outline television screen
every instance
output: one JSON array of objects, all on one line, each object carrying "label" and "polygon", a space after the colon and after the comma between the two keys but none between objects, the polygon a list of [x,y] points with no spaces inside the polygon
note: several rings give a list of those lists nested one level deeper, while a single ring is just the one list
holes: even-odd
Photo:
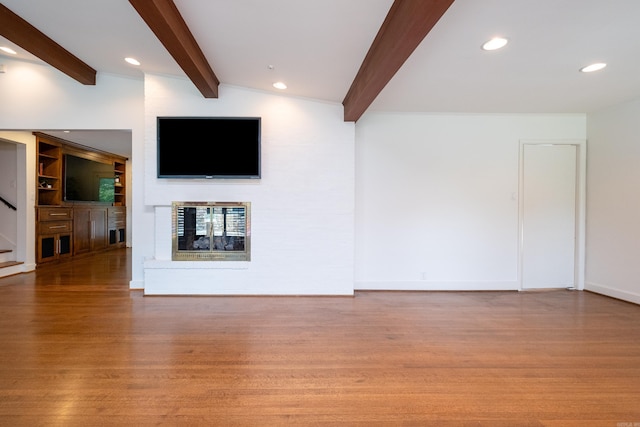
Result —
[{"label": "television screen", "polygon": [[64,201],[73,201],[114,202],[114,179],[115,177],[113,164],[99,162],[83,158],[68,154],[64,155]]},{"label": "television screen", "polygon": [[157,117],[157,178],[202,178],[215,179],[219,178],[252,179],[261,178],[261,119],[257,117]]}]

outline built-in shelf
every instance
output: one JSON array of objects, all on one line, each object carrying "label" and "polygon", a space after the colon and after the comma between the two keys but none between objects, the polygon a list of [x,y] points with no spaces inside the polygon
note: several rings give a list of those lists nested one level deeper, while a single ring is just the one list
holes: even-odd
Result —
[{"label": "built-in shelf", "polygon": [[60,183],[62,176],[62,145],[55,141],[48,140],[41,136],[36,135],[37,159],[37,199],[36,204],[41,206],[60,205],[62,200],[62,195]]},{"label": "built-in shelf", "polygon": [[114,195],[114,206],[126,206],[126,163],[118,161],[114,161],[114,174],[115,178]]}]

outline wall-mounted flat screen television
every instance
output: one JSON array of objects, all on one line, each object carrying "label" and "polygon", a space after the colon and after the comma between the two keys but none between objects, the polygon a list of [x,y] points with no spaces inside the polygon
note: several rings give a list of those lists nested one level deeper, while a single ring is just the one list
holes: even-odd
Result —
[{"label": "wall-mounted flat screen television", "polygon": [[115,177],[113,164],[100,162],[68,154],[64,154],[64,201],[71,201],[98,202],[114,202],[114,193]]},{"label": "wall-mounted flat screen television", "polygon": [[261,118],[257,117],[157,117],[157,178],[242,179],[256,179],[261,177]]}]

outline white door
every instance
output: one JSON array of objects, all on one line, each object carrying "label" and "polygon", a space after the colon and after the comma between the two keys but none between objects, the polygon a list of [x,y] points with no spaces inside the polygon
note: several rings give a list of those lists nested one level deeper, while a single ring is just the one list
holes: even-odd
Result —
[{"label": "white door", "polygon": [[543,288],[559,288],[575,286],[575,246],[576,224],[576,176],[577,150],[575,145],[546,145],[524,144],[523,149],[523,188],[522,245],[522,289]]}]

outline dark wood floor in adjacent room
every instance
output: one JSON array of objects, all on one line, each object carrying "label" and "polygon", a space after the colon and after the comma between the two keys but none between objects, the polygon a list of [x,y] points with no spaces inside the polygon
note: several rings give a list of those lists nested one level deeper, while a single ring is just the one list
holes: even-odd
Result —
[{"label": "dark wood floor in adjacent room", "polygon": [[531,426],[640,426],[640,306],[586,292],[358,292],[352,297],[144,297],[141,291],[129,290],[131,250],[117,250],[0,280],[0,425],[139,425],[242,425],[253,426],[302,425]]}]

